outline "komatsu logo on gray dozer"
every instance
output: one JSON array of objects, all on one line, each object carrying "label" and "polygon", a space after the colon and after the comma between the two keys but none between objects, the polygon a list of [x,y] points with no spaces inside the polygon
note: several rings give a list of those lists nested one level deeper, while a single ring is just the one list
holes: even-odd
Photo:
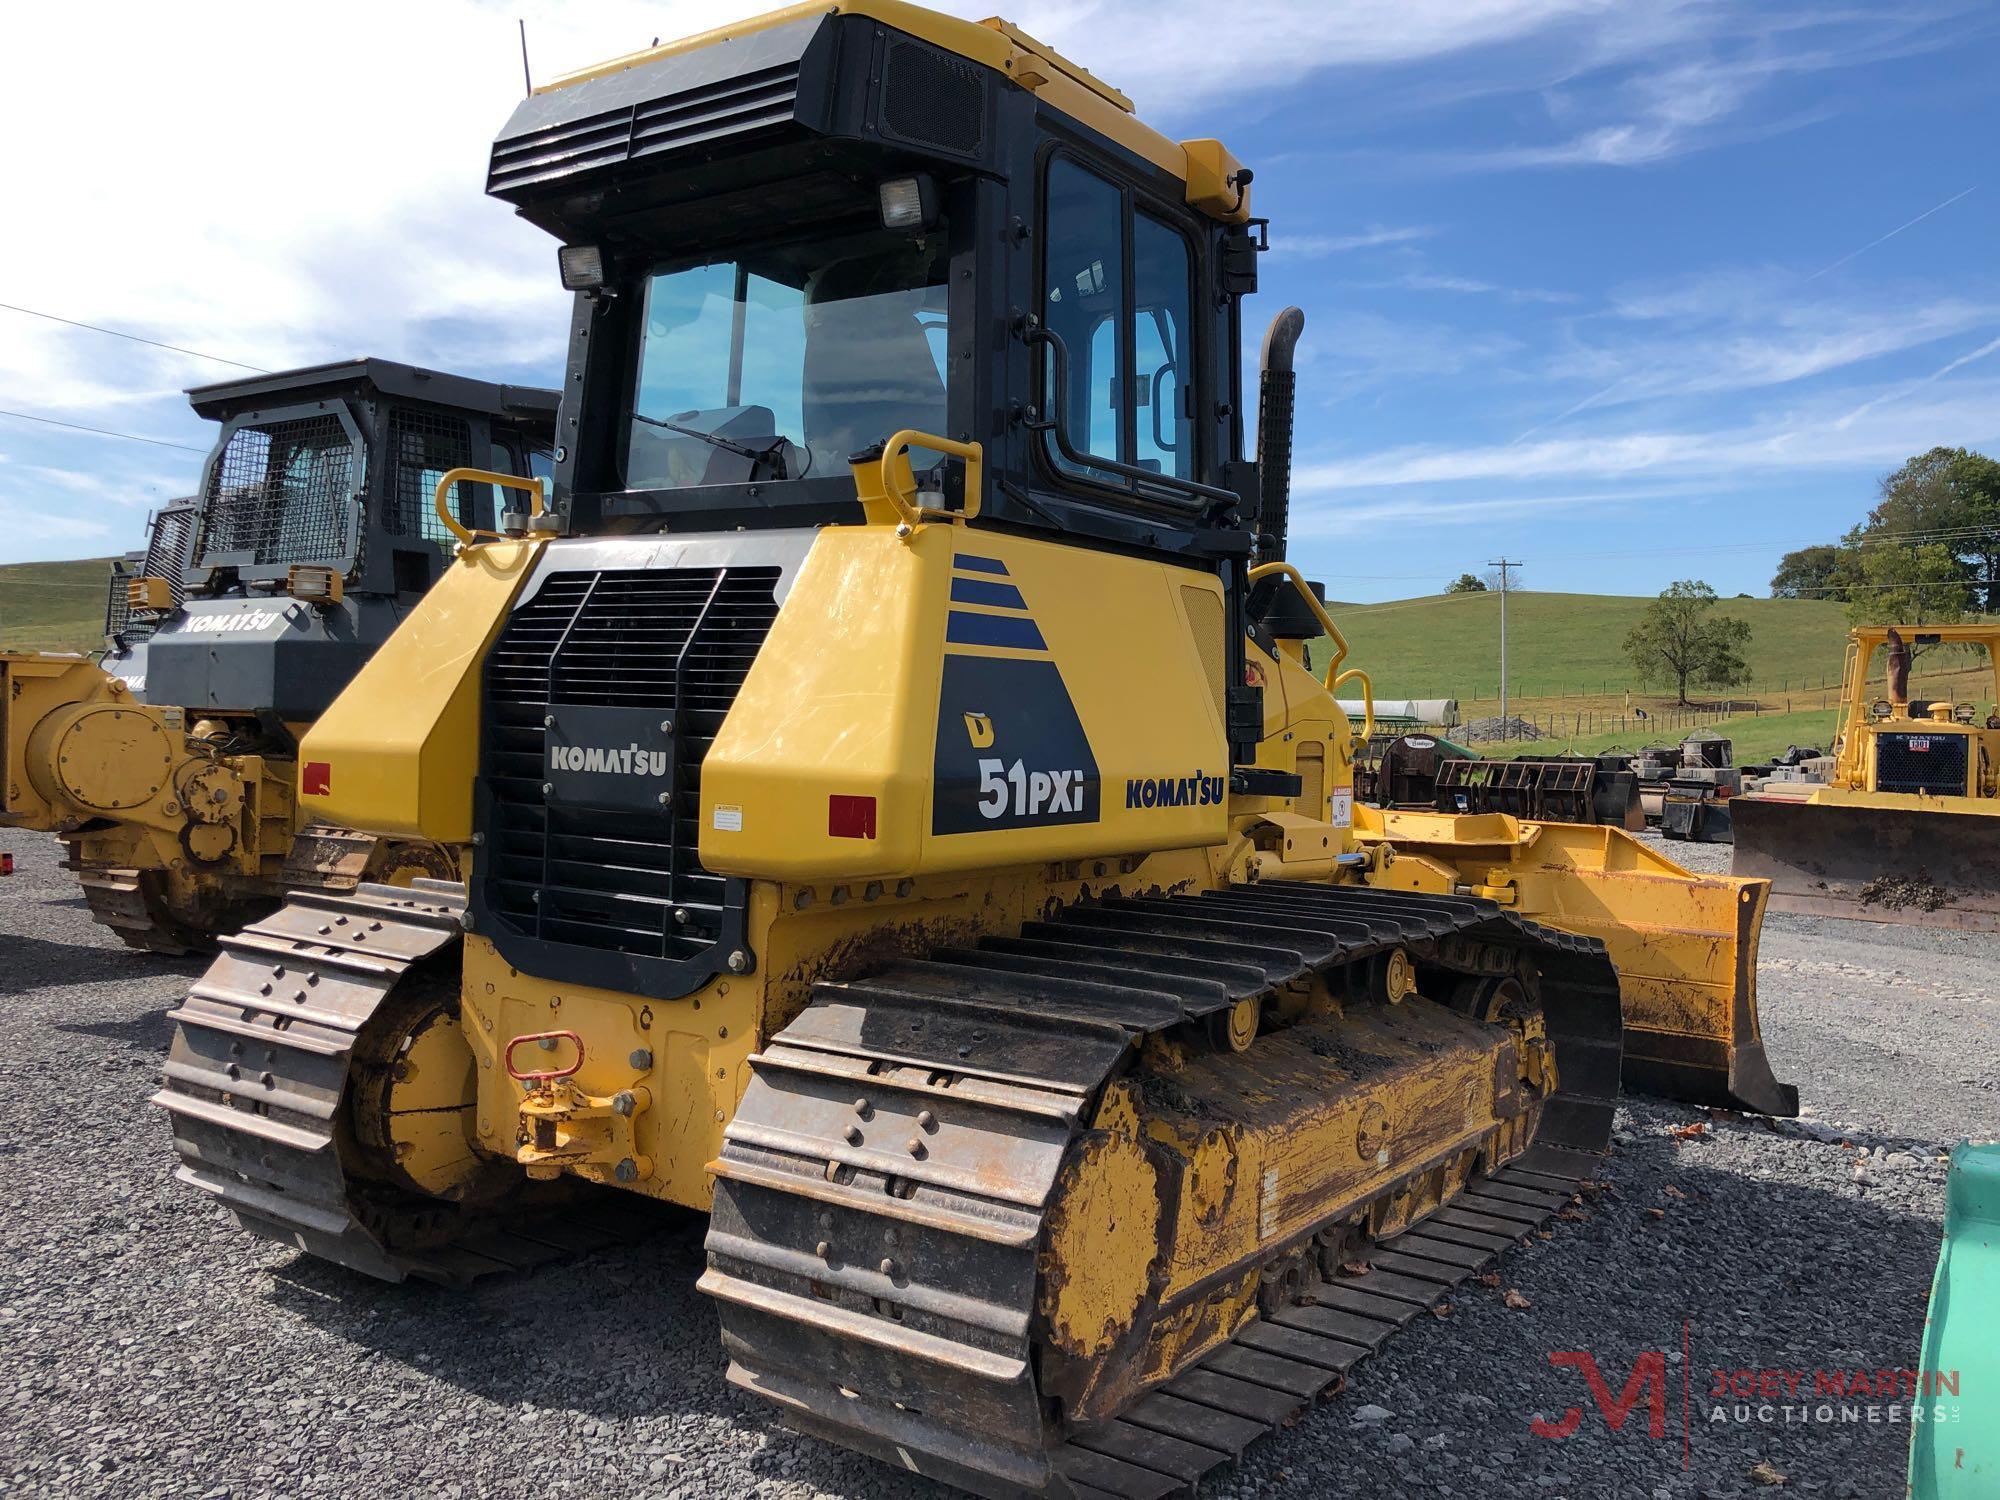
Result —
[{"label": "komatsu logo on gray dozer", "polygon": [[190,616],[183,628],[190,633],[256,633],[268,630],[291,619],[290,610],[276,611],[250,609],[237,612],[200,614]]},{"label": "komatsu logo on gray dozer", "polygon": [[549,759],[554,770],[657,777],[666,776],[671,758],[665,750],[649,750],[637,744],[627,746],[607,748],[598,746],[556,745],[550,747]]}]

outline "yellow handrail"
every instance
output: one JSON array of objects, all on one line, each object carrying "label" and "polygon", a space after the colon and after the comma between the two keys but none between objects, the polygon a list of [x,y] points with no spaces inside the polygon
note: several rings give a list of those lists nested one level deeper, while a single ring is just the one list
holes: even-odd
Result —
[{"label": "yellow handrail", "polygon": [[1287,561],[1272,561],[1252,567],[1247,576],[1252,585],[1266,577],[1281,573],[1289,576],[1313,614],[1335,646],[1335,653],[1327,664],[1323,680],[1331,691],[1334,680],[1334,673],[1348,653],[1348,647],[1344,637],[1297,567]]},{"label": "yellow handrail", "polygon": [[498,540],[500,533],[467,528],[451,514],[448,504],[448,492],[453,485],[462,482],[489,483],[531,495],[530,517],[539,516],[543,510],[543,486],[541,480],[467,467],[453,469],[444,474],[437,483],[434,494],[434,506],[440,521],[463,545],[473,545],[481,535]]},{"label": "yellow handrail", "polygon": [[[915,430],[900,430],[884,443],[880,463],[881,490],[908,526],[914,528],[927,518],[946,519],[972,519],[980,514],[983,476],[983,446],[976,442],[960,442]],[[912,447],[923,447],[961,458],[966,466],[964,507],[957,511],[927,508],[916,502],[913,482],[910,498],[906,498],[897,480],[896,465]]]},{"label": "yellow handrail", "polygon": [[1330,680],[1327,685],[1330,692],[1337,696],[1339,685],[1351,678],[1359,678],[1362,684],[1365,720],[1362,738],[1364,744],[1373,737],[1375,730],[1375,713],[1372,691],[1372,682],[1365,671],[1357,667],[1348,669]]}]

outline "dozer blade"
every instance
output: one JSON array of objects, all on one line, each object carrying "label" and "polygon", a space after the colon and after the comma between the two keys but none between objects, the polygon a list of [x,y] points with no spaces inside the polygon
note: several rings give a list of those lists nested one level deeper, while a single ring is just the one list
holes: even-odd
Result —
[{"label": "dozer blade", "polygon": [[2000,1443],[1992,1420],[1974,1420],[1980,1405],[1990,1411],[1993,1390],[2000,1387],[2000,1142],[1961,1142],[1954,1150],[1947,1186],[1944,1233],[1928,1309],[1918,1373],[1925,1384],[1912,1394],[1927,1420],[1913,1421],[1908,1486],[1910,1500],[1974,1500],[2000,1489]]},{"label": "dozer blade", "polygon": [[1735,828],[1734,873],[1772,881],[1771,911],[1987,932],[2000,931],[2000,819],[1993,815],[1749,796],[1731,800]]},{"label": "dozer blade", "polygon": [[1617,968],[1625,1033],[1623,1081],[1628,1088],[1694,1103],[1778,1116],[1797,1115],[1797,1088],[1777,1081],[1762,1044],[1755,990],[1757,946],[1768,888],[1766,882],[1692,873],[1653,847],[1611,827],[1525,822],[1497,814],[1454,817],[1356,809],[1357,828],[1390,844],[1396,857],[1369,883],[1418,887],[1443,876],[1476,890],[1504,884],[1520,917],[1603,942]]}]

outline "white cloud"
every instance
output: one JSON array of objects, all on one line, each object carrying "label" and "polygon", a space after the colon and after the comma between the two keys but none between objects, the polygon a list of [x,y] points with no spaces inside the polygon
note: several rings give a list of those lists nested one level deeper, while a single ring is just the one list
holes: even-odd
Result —
[{"label": "white cloud", "polygon": [[1544,371],[1552,381],[1576,381],[1590,392],[1561,413],[1544,418],[1531,432],[1591,408],[1773,388],[1824,377],[2000,324],[2000,296],[1981,296],[1982,287],[1970,283],[1948,296],[1893,288],[1838,298],[1805,290],[1793,271],[1764,270],[1709,273],[1611,293],[1603,316],[1569,321]]},{"label": "white cloud", "polygon": [[1584,478],[1605,481],[1645,475],[1714,475],[1736,480],[1758,471],[1853,467],[1890,467],[1933,445],[1978,446],[2000,439],[2000,385],[1964,386],[1925,405],[1901,404],[1864,413],[1844,428],[1837,425],[1838,414],[1823,403],[1730,426],[1678,430],[1665,428],[1583,435],[1534,442],[1469,446],[1408,445],[1350,457],[1306,461],[1294,470],[1294,490],[1308,495],[1405,485],[1537,483]]},{"label": "white cloud", "polygon": [[1433,236],[1437,232],[1433,227],[1419,226],[1388,227],[1370,226],[1364,229],[1341,235],[1296,234],[1274,229],[1271,236],[1271,254],[1286,258],[1314,258],[1366,249],[1407,244]]},{"label": "white cloud", "polygon": [[1577,293],[1528,287],[1512,287],[1454,273],[1413,270],[1382,281],[1346,283],[1351,287],[1363,290],[1390,288],[1471,295],[1491,295],[1507,301],[1564,305],[1577,303],[1582,299]]},{"label": "white cloud", "polygon": [[1765,108],[1760,118],[1752,110],[1789,77],[1866,67],[1953,44],[1952,20],[1977,13],[1970,0],[1939,0],[1897,7],[1721,6],[1665,2],[1623,7],[1564,33],[1575,60],[1555,83],[1532,84],[1524,77],[1517,91],[1537,93],[1555,136],[1410,157],[1405,165],[1447,171],[1584,167],[1632,168],[1652,165],[1695,151],[1797,129],[1827,117],[1840,107],[1835,95],[1808,108]]}]

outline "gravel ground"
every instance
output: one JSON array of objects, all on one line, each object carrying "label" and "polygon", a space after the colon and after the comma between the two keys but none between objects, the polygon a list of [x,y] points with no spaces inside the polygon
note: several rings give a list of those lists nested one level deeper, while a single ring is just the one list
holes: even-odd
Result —
[{"label": "gravel ground", "polygon": [[[0,1492],[27,1495],[636,1495],[913,1496],[939,1493],[887,1469],[782,1431],[725,1386],[712,1311],[695,1291],[703,1221],[674,1215],[651,1242],[543,1276],[461,1294],[372,1283],[242,1235],[219,1211],[172,1184],[166,1125],[148,1105],[170,1030],[164,1017],[199,966],[127,954],[92,925],[48,838],[12,834],[19,872],[0,887],[0,1158],[0,1332],[12,1357],[0,1378]],[[1814,1114],[1782,1130],[1640,1100],[1623,1109],[1605,1191],[1534,1253],[1509,1257],[1502,1287],[1461,1294],[1446,1319],[1421,1319],[1353,1377],[1346,1394],[1260,1446],[1206,1495],[1687,1497],[1765,1494],[1750,1471],[1766,1463],[1799,1495],[1900,1496],[1907,1430],[1878,1404],[1875,1421],[1786,1420],[1785,1403],[1706,1402],[1716,1370],[1843,1370],[1912,1367],[1938,1238],[1944,1146],[1960,1134],[2000,1132],[1998,939],[1783,918],[1768,923],[1761,960],[1767,1037],[1780,1075],[1799,1083]],[[1647,1401],[1613,1434],[1575,1371],[1549,1364],[1560,1351],[1590,1351],[1614,1394],[1647,1350],[1661,1354],[1662,1436],[1653,1437]],[[1578,1406],[1583,1420],[1567,1440],[1534,1437],[1528,1423]],[[1688,863],[1726,864],[1727,849],[1667,846]]]}]

